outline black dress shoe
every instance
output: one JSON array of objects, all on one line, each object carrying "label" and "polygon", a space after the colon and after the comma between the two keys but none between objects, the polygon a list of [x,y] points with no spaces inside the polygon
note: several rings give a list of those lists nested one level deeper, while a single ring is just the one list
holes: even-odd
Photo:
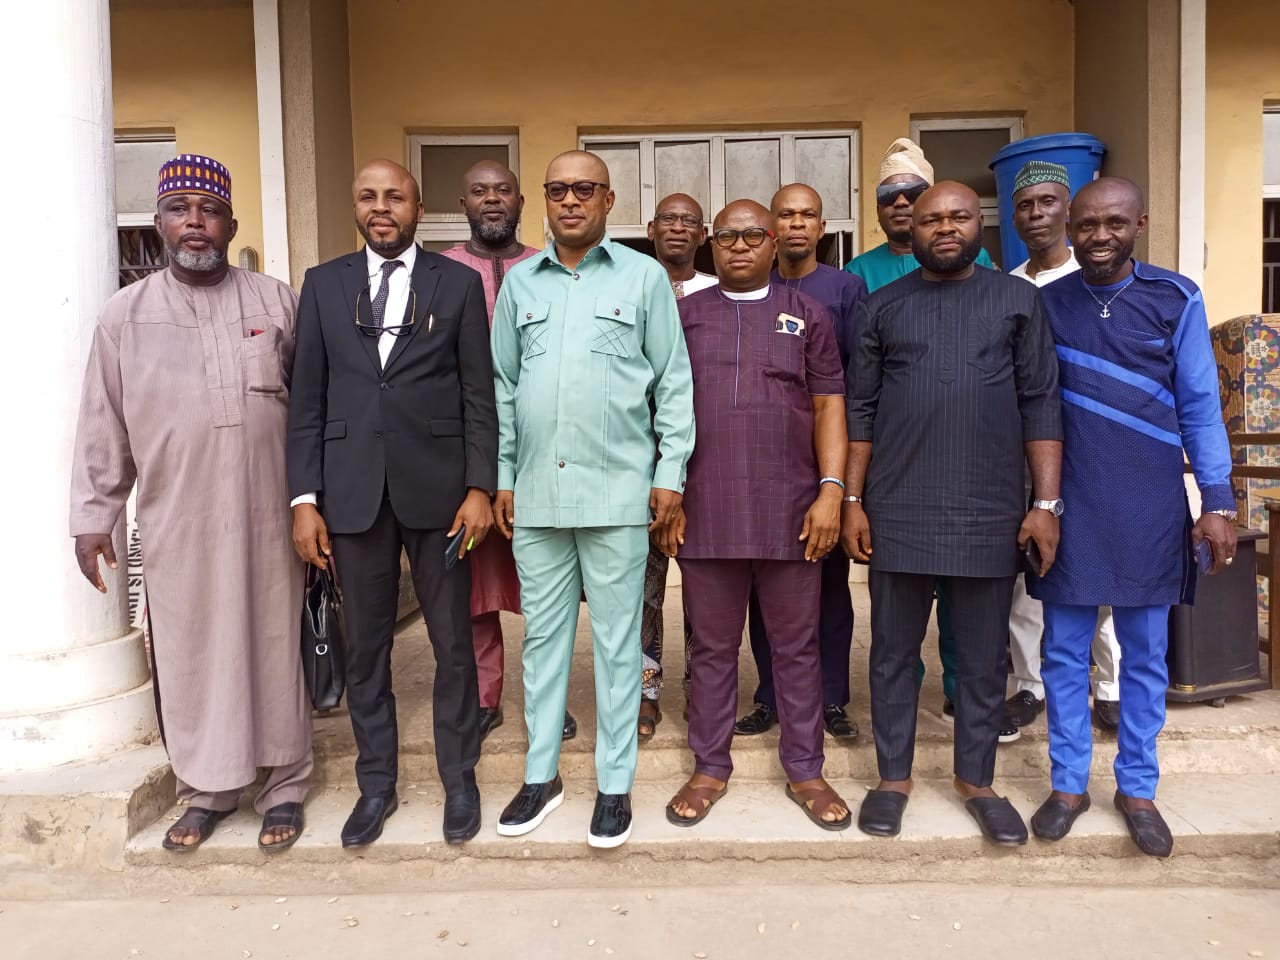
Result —
[{"label": "black dress shoe", "polygon": [[465,842],[476,836],[481,825],[480,796],[478,788],[473,785],[458,791],[448,794],[445,800],[443,822],[443,834],[447,843],[456,844]]},{"label": "black dress shoe", "polygon": [[762,703],[756,703],[751,711],[736,722],[734,728],[734,735],[750,736],[761,734],[772,728],[777,723],[777,712],[775,708]]},{"label": "black dress shoe", "polygon": [[1031,817],[1031,829],[1038,838],[1053,841],[1061,839],[1068,834],[1077,818],[1091,807],[1091,798],[1086,791],[1073,807],[1066,800],[1051,794]]},{"label": "black dress shoe", "polygon": [[566,710],[562,732],[562,741],[572,740],[576,735],[578,728],[576,720],[569,711]]},{"label": "black dress shoe", "polygon": [[861,831],[872,836],[891,837],[900,834],[902,816],[909,799],[909,794],[896,791],[874,789],[867,792],[858,812],[857,824]]},{"label": "black dress shoe", "polygon": [[498,835],[513,837],[529,833],[542,823],[546,816],[563,802],[563,785],[559,774],[551,782],[538,784],[525,783],[501,814],[497,827]]},{"label": "black dress shoe", "polygon": [[1114,806],[1121,812],[1133,841],[1143,853],[1164,859],[1171,855],[1173,847],[1173,840],[1169,827],[1158,810],[1152,809],[1128,810],[1124,803],[1124,795],[1117,791],[1114,797]]},{"label": "black dress shoe", "polygon": [[852,740],[857,738],[859,731],[855,722],[849,719],[845,707],[834,704],[830,704],[823,707],[825,729],[835,738]]},{"label": "black dress shoe", "polygon": [[487,737],[490,731],[502,725],[504,721],[503,709],[500,704],[498,706],[482,708],[479,723],[479,731],[481,742]]},{"label": "black dress shoe", "polygon": [[1031,691],[1019,691],[1005,701],[1004,710],[1004,718],[1006,722],[1017,727],[1030,725],[1045,708],[1045,700],[1036,698]]},{"label": "black dress shoe", "polygon": [[343,847],[356,847],[370,844],[381,835],[385,821],[398,809],[398,798],[394,792],[388,795],[361,795],[341,831],[341,842]]},{"label": "black dress shoe", "polygon": [[1108,701],[1094,698],[1094,718],[1100,728],[1109,731],[1117,731],[1120,723],[1120,701]]},{"label": "black dress shoe", "polygon": [[588,835],[588,843],[590,847],[606,849],[617,847],[624,843],[630,836],[632,824],[631,798],[629,794],[610,794],[598,793]]},{"label": "black dress shoe", "polygon": [[965,807],[977,823],[982,833],[989,841],[998,845],[1013,846],[1025,844],[1028,838],[1027,828],[1021,817],[1011,803],[1005,797],[987,797],[981,796],[971,798],[965,801]]}]

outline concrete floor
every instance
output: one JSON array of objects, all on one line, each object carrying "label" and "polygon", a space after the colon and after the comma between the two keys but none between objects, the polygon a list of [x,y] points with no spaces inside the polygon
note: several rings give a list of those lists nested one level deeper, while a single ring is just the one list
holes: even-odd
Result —
[{"label": "concrete floor", "polygon": [[454,956],[480,958],[640,960],[782,958],[872,956],[879,958],[1027,958],[1073,960],[1280,957],[1280,920],[1275,891],[1082,887],[898,885],[854,888],[830,884],[744,888],[666,887],[648,891],[632,886],[589,890],[321,896],[157,897],[120,901],[0,902],[0,955],[15,960],[286,960],[290,958],[368,960]]}]

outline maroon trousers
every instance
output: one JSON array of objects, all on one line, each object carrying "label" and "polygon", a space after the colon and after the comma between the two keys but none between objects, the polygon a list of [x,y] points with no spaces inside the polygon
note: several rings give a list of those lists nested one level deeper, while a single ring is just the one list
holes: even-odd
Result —
[{"label": "maroon trousers", "polygon": [[481,707],[490,709],[500,707],[503,689],[504,671],[504,642],[499,610],[471,616],[473,641],[479,688],[479,699]]},{"label": "maroon trousers", "polygon": [[758,598],[772,654],[773,675],[781,733],[779,757],[789,781],[798,782],[821,777],[824,760],[818,630],[821,565],[800,561],[740,559],[679,559],[683,578],[683,595],[693,629],[690,696],[689,743],[695,757],[695,771],[727,782],[732,771],[731,746],[738,701],[738,665],[749,596],[753,590]]}]

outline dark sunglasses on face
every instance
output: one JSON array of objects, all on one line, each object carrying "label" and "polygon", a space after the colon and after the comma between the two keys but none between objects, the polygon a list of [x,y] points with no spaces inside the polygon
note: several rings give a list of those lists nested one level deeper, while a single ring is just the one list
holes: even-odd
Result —
[{"label": "dark sunglasses on face", "polygon": [[609,189],[609,184],[592,181],[584,180],[571,183],[556,181],[544,183],[544,190],[548,199],[558,202],[564,199],[571,189],[576,198],[583,201],[589,201],[594,195],[597,188]]},{"label": "dark sunglasses on face", "polygon": [[895,203],[899,195],[904,196],[908,202],[913,204],[928,188],[928,184],[923,182],[911,184],[897,184],[881,185],[876,188],[876,201],[878,206],[888,206]]},{"label": "dark sunglasses on face", "polygon": [[742,230],[735,230],[726,228],[715,231],[712,235],[714,241],[719,248],[727,249],[732,248],[740,237],[749,247],[759,247],[767,237],[772,238],[776,235],[770,230],[758,227],[753,227]]},{"label": "dark sunglasses on face", "polygon": [[703,227],[703,221],[699,218],[690,214],[679,214],[672,212],[663,212],[655,216],[655,222],[667,226],[673,226],[678,222],[688,229],[697,229]]}]

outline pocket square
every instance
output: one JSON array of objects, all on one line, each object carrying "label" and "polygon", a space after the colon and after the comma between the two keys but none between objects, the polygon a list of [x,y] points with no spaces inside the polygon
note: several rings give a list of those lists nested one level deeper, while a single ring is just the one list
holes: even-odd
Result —
[{"label": "pocket square", "polygon": [[801,318],[796,317],[785,312],[779,314],[775,321],[775,332],[799,336],[803,338],[805,329],[805,321]]}]

